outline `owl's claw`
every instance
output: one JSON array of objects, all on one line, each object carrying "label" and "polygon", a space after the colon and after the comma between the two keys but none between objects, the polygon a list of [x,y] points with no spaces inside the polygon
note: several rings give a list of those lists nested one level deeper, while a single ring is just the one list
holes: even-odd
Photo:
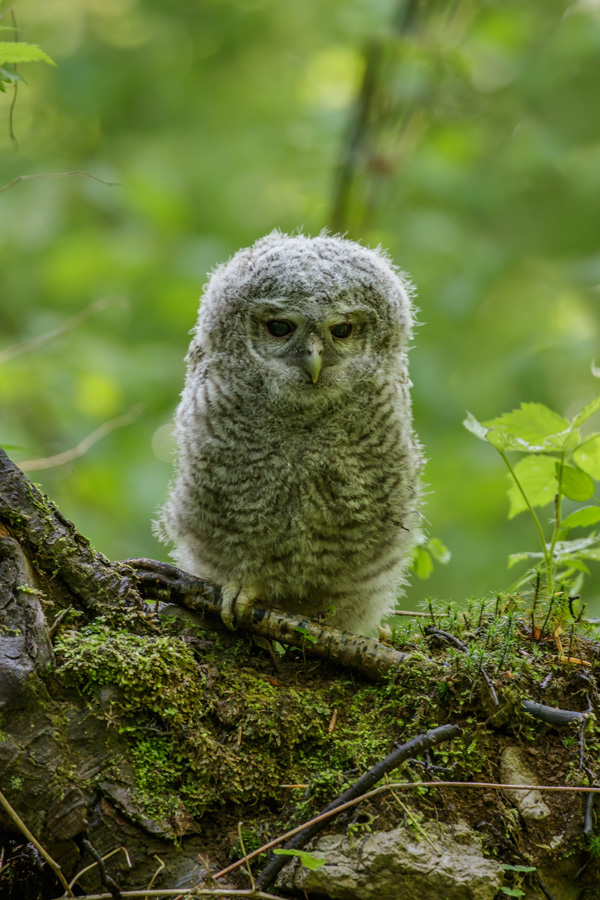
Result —
[{"label": "owl's claw", "polygon": [[221,618],[226,627],[230,630],[235,630],[237,624],[241,623],[247,612],[253,607],[253,601],[243,588],[236,584],[223,586],[222,593]]}]

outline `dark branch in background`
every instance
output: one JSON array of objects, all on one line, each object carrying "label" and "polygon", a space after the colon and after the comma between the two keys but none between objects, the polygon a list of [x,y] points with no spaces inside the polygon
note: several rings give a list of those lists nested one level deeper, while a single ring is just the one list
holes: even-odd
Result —
[{"label": "dark branch in background", "polygon": [[371,42],[365,51],[365,61],[363,79],[354,114],[349,126],[347,136],[342,149],[341,158],[336,171],[331,217],[331,227],[335,234],[347,231],[348,208],[352,186],[366,140],[372,104],[375,93],[381,56],[381,42]]},{"label": "dark branch in background", "polygon": [[[357,239],[363,236],[380,206],[382,191],[395,175],[400,153],[400,141],[406,136],[411,125],[418,125],[415,114],[424,112],[424,102],[418,108],[394,97],[395,69],[399,68],[396,50],[409,35],[419,36],[424,34],[428,19],[433,13],[442,17],[449,27],[462,1],[458,0],[445,4],[436,4],[436,0],[400,0],[392,19],[389,34],[367,45],[364,51],[364,67],[362,81],[349,121],[334,178],[330,225],[334,232],[348,232]],[[391,146],[386,148],[382,143],[387,130],[391,136]]]},{"label": "dark branch in background", "polygon": [[40,470],[57,467],[65,464],[83,456],[91,447],[111,432],[132,423],[144,408],[139,403],[126,414],[114,418],[104,423],[80,441],[75,447],[50,457],[21,461],[18,465],[24,470],[29,471]]},{"label": "dark branch in background", "polygon": [[[14,92],[9,111],[9,135],[14,147],[18,149],[18,143],[14,129],[14,111],[16,103],[18,91],[18,80],[14,80]],[[18,43],[19,37],[15,12],[13,6],[9,9],[14,32],[13,40]],[[18,67],[15,63],[14,70],[16,74],[18,71]]]},{"label": "dark branch in background", "polygon": [[[397,748],[369,770],[341,795],[321,811],[320,815],[324,815],[368,792],[380,780],[391,771],[413,756],[424,752],[437,744],[451,739],[460,733],[460,726],[448,724],[434,729],[418,736]],[[283,850],[300,850],[328,824],[332,819],[324,819],[306,828],[284,845]],[[269,887],[290,858],[284,855],[272,859],[256,880],[256,887],[261,889]]]},{"label": "dark branch in background", "polygon": [[[67,320],[61,325],[43,334],[9,347],[5,350],[0,352],[0,365],[4,364],[12,359],[29,352],[35,351],[46,344],[64,335],[93,316],[115,305],[121,304],[125,308],[128,302],[126,297],[111,297],[95,301],[85,309]],[[10,186],[6,185],[0,192]],[[19,176],[24,179],[27,176]]]},{"label": "dark branch in background", "polygon": [[[349,227],[349,209],[352,190],[359,168],[369,166],[369,157],[373,155],[370,145],[375,143],[381,123],[381,114],[375,112],[382,86],[382,72],[387,40],[383,38],[369,43],[364,52],[364,70],[362,82],[348,128],[335,175],[331,216],[331,227],[334,232],[346,232]],[[401,0],[394,17],[392,37],[399,36],[412,28],[416,17],[418,0]]]},{"label": "dark branch in background", "polygon": [[67,172],[23,175],[18,176],[11,181],[0,188],[0,193],[4,192],[23,181],[45,178],[59,178],[68,177],[76,175],[81,175],[103,184],[110,186],[119,186],[118,182],[110,182],[93,175],[83,170],[75,170]]}]

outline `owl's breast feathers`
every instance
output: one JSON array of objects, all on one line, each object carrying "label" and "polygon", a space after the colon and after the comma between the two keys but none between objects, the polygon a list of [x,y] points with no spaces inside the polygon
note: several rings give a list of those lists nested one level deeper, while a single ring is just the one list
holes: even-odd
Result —
[{"label": "owl's breast feathers", "polygon": [[330,582],[377,561],[378,556],[396,560],[401,549],[414,540],[416,489],[420,460],[405,411],[406,392],[394,384],[382,384],[379,392],[341,398],[337,403],[324,403],[321,413],[312,406],[304,411],[296,406],[287,417],[280,403],[270,401],[267,394],[254,398],[254,404],[217,380],[205,380],[202,393],[187,413],[196,420],[184,422],[180,431],[193,440],[181,444],[187,456],[185,470],[192,474],[193,516],[187,527],[194,528],[205,558],[244,572],[256,582],[267,571],[283,594],[301,580],[316,585],[324,579]]}]

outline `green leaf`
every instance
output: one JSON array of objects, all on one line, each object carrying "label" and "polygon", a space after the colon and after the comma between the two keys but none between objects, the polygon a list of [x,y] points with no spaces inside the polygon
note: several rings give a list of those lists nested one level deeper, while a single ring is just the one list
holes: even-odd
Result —
[{"label": "green leaf", "polygon": [[426,544],[426,548],[433,557],[436,560],[440,563],[445,565],[451,560],[451,553],[444,543],[439,538],[430,538]]},{"label": "green leaf", "polygon": [[[588,500],[595,495],[595,484],[593,479],[584,471],[576,466],[564,465],[562,468],[561,491],[567,497],[572,500],[582,502]],[[556,461],[556,477],[558,478],[560,467],[560,463]]]},{"label": "green leaf", "polygon": [[43,61],[55,67],[56,63],[42,50],[36,45],[23,42],[0,42],[0,64],[9,63],[15,64],[36,61]]},{"label": "green leaf", "polygon": [[0,80],[12,83],[17,82],[26,83],[22,76],[16,72],[11,72],[0,65]]},{"label": "green leaf", "polygon": [[467,411],[467,414],[462,424],[468,430],[482,440],[487,440],[487,434],[489,429],[483,426],[471,413]]},{"label": "green leaf", "polygon": [[423,547],[418,546],[415,551],[412,563],[412,569],[419,579],[427,579],[431,574],[433,570],[433,562],[430,554]]},{"label": "green leaf", "polygon": [[307,629],[301,626],[296,626],[293,630],[302,635],[303,639],[308,643],[316,643],[317,638],[309,633]]},{"label": "green leaf", "polygon": [[506,895],[512,897],[521,897],[525,896],[525,892],[518,888],[500,887],[500,891]]},{"label": "green leaf", "polygon": [[588,575],[592,574],[591,573],[588,567],[582,560],[576,557],[562,556],[561,555],[560,562],[561,565],[566,565],[568,568],[583,572]]},{"label": "green leaf", "polygon": [[573,459],[579,467],[589,474],[593,479],[600,480],[600,434],[595,433],[588,436],[575,450],[573,454]]},{"label": "green leaf", "polygon": [[574,417],[571,424],[573,428],[578,428],[594,414],[600,409],[600,396],[589,403],[581,410],[579,414]]},{"label": "green leaf", "polygon": [[[552,501],[557,491],[557,485],[555,473],[556,460],[552,457],[530,455],[519,461],[514,467],[515,473],[533,507],[543,507]],[[508,489],[509,507],[509,520],[528,508],[524,498],[510,475],[511,482]]]},{"label": "green leaf", "polygon": [[508,562],[508,569],[521,562],[526,561],[533,558],[543,558],[543,553],[535,552],[520,552],[509,555]]},{"label": "green leaf", "polygon": [[596,506],[586,506],[572,513],[565,518],[562,523],[561,528],[567,530],[577,527],[587,527],[600,521],[600,507]]},{"label": "green leaf", "polygon": [[307,852],[298,850],[275,849],[273,852],[275,855],[292,856],[298,857],[300,860],[302,865],[309,869],[316,870],[325,864],[325,860],[316,857]]},{"label": "green leaf", "polygon": [[570,424],[567,419],[540,403],[522,403],[521,407],[482,424],[492,430],[487,435],[487,440],[499,449],[508,450],[544,452],[556,452],[562,450],[566,443],[573,440]]}]

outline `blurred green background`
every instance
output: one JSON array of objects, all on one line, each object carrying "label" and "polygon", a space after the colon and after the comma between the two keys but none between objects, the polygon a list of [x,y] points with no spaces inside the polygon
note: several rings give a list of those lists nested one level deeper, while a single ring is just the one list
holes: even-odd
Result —
[{"label": "blurred green background", "polygon": [[[425,581],[414,580],[402,605],[410,607],[427,595],[458,599],[507,587],[516,575],[505,567],[508,552],[537,548],[533,527],[524,515],[507,524],[506,479],[500,458],[461,427],[466,408],[483,420],[532,399],[570,415],[599,392],[589,364],[600,357],[600,137],[598,99],[600,80],[600,5],[597,0],[395,3],[390,0],[81,0],[21,0],[15,5],[21,39],[40,45],[58,65],[26,64],[13,117],[18,149],[8,136],[12,89],[0,96],[0,187],[20,175],[84,170],[119,186],[109,186],[80,176],[22,181],[0,195],[0,351],[58,327],[97,300],[114,298],[106,308],[52,342],[0,365],[1,440],[16,461],[50,456],[73,447],[94,429],[142,404],[133,423],[114,431],[69,465],[29,473],[98,548],[112,558],[167,555],[151,534],[150,520],[165,494],[171,471],[170,423],[184,376],[183,360],[207,271],[274,227],[311,233],[334,226],[371,245],[382,243],[417,284],[421,322],[411,357],[416,427],[427,449],[428,529],[452,549],[452,561]],[[599,593],[597,567],[584,598],[591,602]]]}]

